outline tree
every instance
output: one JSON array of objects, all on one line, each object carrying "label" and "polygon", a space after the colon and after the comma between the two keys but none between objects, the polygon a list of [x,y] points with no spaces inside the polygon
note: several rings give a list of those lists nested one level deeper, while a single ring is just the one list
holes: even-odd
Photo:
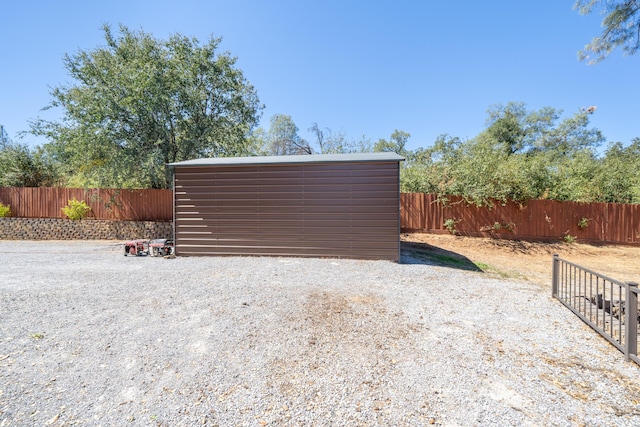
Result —
[{"label": "tree", "polygon": [[463,142],[460,138],[450,136],[445,134],[439,136],[434,143],[432,147],[426,148],[419,148],[413,151],[407,153],[406,160],[401,170],[401,190],[405,192],[412,192],[435,193],[441,195],[450,195],[449,186],[452,177],[451,168],[459,158],[459,148]]},{"label": "tree", "polygon": [[436,193],[441,196],[455,195],[464,197],[468,202],[478,205],[490,205],[493,200],[505,201],[512,200],[523,202],[534,198],[551,197],[566,200],[592,200],[597,198],[599,193],[594,184],[599,165],[593,150],[604,140],[598,129],[589,128],[589,116],[594,110],[593,106],[560,121],[560,111],[550,107],[545,107],[537,111],[528,111],[524,103],[510,103],[505,105],[494,105],[488,111],[487,128],[473,139],[464,140],[446,135],[440,136],[431,148],[404,153],[407,160],[401,172],[401,187],[403,191],[418,191]]},{"label": "tree", "polygon": [[311,127],[308,129],[315,137],[315,145],[321,154],[345,153],[368,152],[372,150],[370,142],[365,136],[362,136],[360,140],[354,140],[347,137],[343,131],[335,132],[328,128],[320,128],[317,123],[313,123]]},{"label": "tree", "polygon": [[8,142],[0,147],[0,187],[49,187],[58,185],[61,179],[55,166],[40,149],[32,150],[26,145]]},{"label": "tree", "polygon": [[328,128],[320,128],[317,123],[314,122],[308,130],[314,135],[316,139],[315,144],[318,148],[318,150],[321,154],[342,153],[350,152],[349,144],[344,133],[340,132],[335,134]]},{"label": "tree", "polygon": [[379,139],[374,145],[373,150],[375,152],[394,152],[400,155],[404,155],[408,152],[405,149],[406,142],[409,140],[410,134],[404,131],[400,131],[396,129],[391,135],[389,140],[385,140],[384,138]]},{"label": "tree", "polygon": [[142,31],[132,31],[121,25],[117,36],[107,24],[103,28],[106,45],[64,57],[64,65],[75,84],[55,87],[51,92],[53,100],[47,108],[59,107],[65,112],[62,122],[38,120],[31,124],[31,133],[49,138],[46,148],[65,168],[65,172],[83,185],[105,186],[168,188],[171,184],[171,172],[165,167],[166,163],[202,157],[217,157],[247,154],[249,149],[248,136],[257,123],[261,108],[256,91],[235,66],[235,59],[227,53],[217,53],[221,39],[212,38],[202,45],[195,39],[176,34],[165,40],[159,40]]},{"label": "tree", "polygon": [[601,195],[601,201],[605,202],[624,203],[640,203],[640,138],[634,138],[629,146],[625,147],[619,142],[610,145],[603,159],[595,181]]},{"label": "tree", "polygon": [[542,152],[556,152],[565,155],[587,148],[593,148],[598,146],[605,140],[599,130],[589,127],[589,116],[595,112],[596,107],[590,107],[581,109],[572,116],[559,121],[562,111],[549,107],[544,107],[537,111],[528,111],[524,103],[515,103],[511,102],[505,105],[498,104],[490,107],[488,111],[487,129],[480,134],[480,138],[487,139],[499,149],[508,154]]},{"label": "tree", "polygon": [[548,197],[553,200],[585,202],[584,203],[601,201],[600,191],[595,181],[600,169],[600,164],[593,151],[587,149],[583,149],[570,156],[566,156],[553,163],[553,167],[549,167],[552,177]]},{"label": "tree", "polygon": [[255,154],[264,155],[290,155],[313,154],[313,150],[309,143],[298,135],[298,128],[291,116],[282,114],[277,114],[271,117],[269,130],[265,132],[261,127],[252,133],[252,138]]},{"label": "tree", "polygon": [[329,154],[371,152],[372,148],[370,140],[363,135],[359,140],[348,138],[344,132],[334,132],[326,127],[322,128],[315,122],[308,130],[316,140],[310,142],[300,136],[298,127],[289,115],[277,114],[270,118],[270,126],[268,131],[261,127],[254,130],[248,139],[252,154],[266,156],[270,155],[311,154]]},{"label": "tree", "polygon": [[578,10],[580,14],[588,14],[597,8],[601,8],[604,16],[602,23],[603,29],[601,35],[594,38],[579,53],[580,60],[586,60],[590,64],[594,64],[604,60],[616,47],[621,47],[626,54],[631,55],[635,54],[640,47],[640,1],[636,0],[577,0],[573,8]]},{"label": "tree", "polygon": [[574,153],[585,150],[591,150],[600,146],[606,140],[601,132],[595,128],[589,128],[589,116],[595,112],[596,108],[595,105],[587,108],[583,108],[572,116],[561,121],[558,125],[551,129],[541,137],[541,142],[537,148],[547,152],[554,152],[558,155],[564,156],[568,156]]},{"label": "tree", "polygon": [[0,149],[2,149],[9,144],[10,144],[11,141],[6,132],[4,126],[0,124]]},{"label": "tree", "polygon": [[504,107],[497,107],[495,111],[490,111],[491,117],[491,123],[485,132],[487,138],[491,140],[500,147],[505,154],[511,155],[522,150],[525,146],[527,136],[529,132],[524,122],[525,116],[524,104],[515,104],[511,103]]}]

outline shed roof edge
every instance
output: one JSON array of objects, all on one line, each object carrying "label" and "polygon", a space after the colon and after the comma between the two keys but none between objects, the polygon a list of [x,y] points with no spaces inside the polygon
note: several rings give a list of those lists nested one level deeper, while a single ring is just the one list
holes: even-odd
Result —
[{"label": "shed roof edge", "polygon": [[233,157],[203,158],[171,163],[166,164],[171,167],[207,166],[255,165],[284,164],[334,163],[357,162],[387,162],[392,161],[397,162],[404,161],[405,158],[395,153],[389,152],[378,152],[376,153],[325,154],[303,155],[267,156]]}]

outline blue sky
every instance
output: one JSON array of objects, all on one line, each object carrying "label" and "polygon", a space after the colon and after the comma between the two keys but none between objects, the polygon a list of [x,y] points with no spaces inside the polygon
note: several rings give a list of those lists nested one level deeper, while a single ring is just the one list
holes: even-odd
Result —
[{"label": "blue sky", "polygon": [[[57,119],[61,112],[40,110],[50,102],[49,87],[70,82],[62,63],[63,55],[103,45],[102,23],[123,24],[133,29],[141,29],[163,39],[176,32],[206,41],[211,35],[224,38],[220,48],[231,53],[265,105],[260,125],[267,128],[272,114],[290,114],[304,138],[313,139],[308,129],[313,123],[346,133],[352,140],[364,135],[374,141],[389,137],[396,128],[411,134],[407,148],[429,147],[441,133],[470,139],[485,128],[486,110],[492,104],[524,101],[531,110],[549,106],[563,110],[566,117],[582,107],[598,106],[590,124],[600,129],[610,142],[619,141],[626,145],[640,134],[637,103],[640,93],[640,81],[637,77],[640,55],[626,57],[618,50],[599,65],[589,66],[577,60],[577,51],[600,32],[601,15],[581,16],[572,9],[573,0],[516,1],[512,0],[404,1],[327,0],[323,1],[256,0],[212,1],[98,1],[8,2],[3,5],[0,30],[0,121],[12,139],[28,128],[28,121],[37,117]],[[27,135],[22,141],[35,145],[44,142]]]}]

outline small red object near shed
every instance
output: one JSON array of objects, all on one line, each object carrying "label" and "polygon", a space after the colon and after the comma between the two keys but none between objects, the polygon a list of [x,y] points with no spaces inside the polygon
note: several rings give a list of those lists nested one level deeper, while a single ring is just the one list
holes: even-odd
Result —
[{"label": "small red object near shed", "polygon": [[130,255],[137,256],[145,256],[149,254],[149,241],[142,239],[135,240],[124,242],[124,256]]}]

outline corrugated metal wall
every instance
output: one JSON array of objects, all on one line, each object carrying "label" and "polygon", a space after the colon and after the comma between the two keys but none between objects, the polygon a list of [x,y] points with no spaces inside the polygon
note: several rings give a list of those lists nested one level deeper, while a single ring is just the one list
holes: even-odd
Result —
[{"label": "corrugated metal wall", "polygon": [[399,260],[399,162],[358,162],[354,163],[287,164],[186,167],[175,166],[175,235],[177,255],[261,255],[337,257]]}]

